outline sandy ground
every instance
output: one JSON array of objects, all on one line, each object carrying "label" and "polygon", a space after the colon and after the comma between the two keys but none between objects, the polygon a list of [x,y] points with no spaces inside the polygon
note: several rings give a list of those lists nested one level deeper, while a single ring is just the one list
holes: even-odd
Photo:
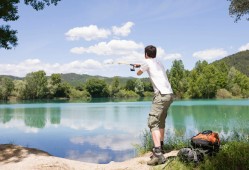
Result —
[{"label": "sandy ground", "polygon": [[[140,157],[138,157],[122,162],[111,162],[108,164],[100,164],[88,163],[61,158],[52,156],[50,154],[40,150],[32,148],[28,148],[20,146],[9,144],[2,144],[0,147],[0,170],[149,170],[153,168],[145,163],[149,160],[150,153],[144,155]],[[174,156],[177,154],[177,151],[173,151],[164,155],[165,157]],[[165,164],[159,165],[156,169],[164,168]]]}]

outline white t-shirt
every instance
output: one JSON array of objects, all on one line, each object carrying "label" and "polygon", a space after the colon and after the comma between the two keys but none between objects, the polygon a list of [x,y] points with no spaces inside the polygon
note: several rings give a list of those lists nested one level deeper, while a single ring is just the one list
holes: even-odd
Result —
[{"label": "white t-shirt", "polygon": [[145,63],[141,65],[140,70],[143,72],[147,71],[151,80],[153,87],[155,93],[159,92],[162,94],[173,94],[173,92],[171,86],[169,82],[164,68],[162,64],[154,58],[148,58],[150,59],[145,59]]}]

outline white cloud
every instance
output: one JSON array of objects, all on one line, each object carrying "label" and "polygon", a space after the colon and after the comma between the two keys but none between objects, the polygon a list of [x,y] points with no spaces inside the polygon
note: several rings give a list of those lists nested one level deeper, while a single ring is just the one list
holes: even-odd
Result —
[{"label": "white cloud", "polygon": [[[9,129],[17,129],[23,132],[28,133],[38,133],[40,129],[39,128],[31,127],[28,126],[24,124],[25,123],[19,120],[13,119],[9,122],[4,123],[6,124],[0,124],[0,129],[5,129],[7,131]],[[22,114],[18,113],[19,117],[19,119],[22,118],[20,119],[24,119],[24,116]]]},{"label": "white cloud", "polygon": [[87,150],[83,153],[79,153],[81,152],[78,150],[69,150],[67,154],[66,158],[74,160],[76,160],[84,162],[89,162],[94,163],[105,162],[109,160],[111,160],[112,156],[105,152],[103,153],[96,153],[92,150]]},{"label": "white cloud", "polygon": [[131,27],[135,24],[132,22],[128,22],[121,26],[122,27],[113,26],[111,31],[110,29],[98,28],[98,26],[94,25],[85,26],[81,27],[76,27],[71,29],[67,32],[65,34],[68,40],[72,40],[72,41],[81,39],[81,38],[87,41],[95,40],[99,39],[108,38],[108,36],[112,35],[112,34],[116,36],[128,36],[131,32]]},{"label": "white cloud", "polygon": [[135,24],[132,22],[129,22],[125,23],[122,27],[118,27],[114,26],[112,28],[113,34],[117,36],[128,36],[130,34],[131,30],[131,27]]},{"label": "white cloud", "polygon": [[49,75],[53,73],[72,73],[70,72],[81,74],[85,73],[85,74],[95,70],[98,69],[102,69],[104,65],[100,62],[92,59],[88,59],[83,61],[73,61],[69,63],[64,64],[54,63],[55,64],[41,62],[39,59],[29,59],[24,61],[17,64],[0,64],[0,73],[6,75],[20,76],[23,77],[28,73],[35,72],[33,71],[43,70]]},{"label": "white cloud", "polygon": [[242,46],[237,50],[241,51],[244,51],[249,50],[249,43],[246,44]]},{"label": "white cloud", "polygon": [[114,60],[112,59],[107,59],[102,62],[105,64],[114,64]]},{"label": "white cloud", "polygon": [[83,27],[78,27],[70,29],[66,34],[65,32],[65,34],[69,40],[79,40],[81,38],[86,39],[84,40],[89,41],[103,38],[107,38],[111,33],[108,29],[101,29],[99,28],[95,25],[89,25],[91,26]]},{"label": "white cloud", "polygon": [[163,58],[166,60],[175,60],[183,58],[181,57],[183,56],[179,53],[171,53],[173,54],[168,54]]},{"label": "white cloud", "polygon": [[170,60],[181,59],[182,57],[183,56],[179,53],[175,53],[167,54],[164,50],[163,48],[159,47],[157,49],[157,57],[160,58],[161,58],[165,60]]},{"label": "white cloud", "polygon": [[193,57],[194,57],[204,60],[211,60],[216,59],[221,57],[225,57],[227,54],[227,52],[225,50],[221,49],[209,49],[201,51],[200,51],[193,53]]},{"label": "white cloud", "polygon": [[90,53],[100,55],[128,55],[134,52],[135,51],[140,50],[144,48],[144,45],[141,43],[137,43],[133,41],[129,40],[112,40],[108,42],[101,42],[95,45],[88,47],[76,47],[71,49],[70,51],[73,53],[77,54]]},{"label": "white cloud", "polygon": [[[89,143],[94,144],[103,149],[111,148],[113,150],[125,150],[132,149],[135,147],[131,144],[139,143],[139,139],[137,136],[135,137],[134,138],[134,134],[121,134],[117,135],[106,135],[88,136],[80,136],[71,138],[70,141],[71,142],[74,144],[80,144]],[[132,135],[133,137],[131,137]]]}]

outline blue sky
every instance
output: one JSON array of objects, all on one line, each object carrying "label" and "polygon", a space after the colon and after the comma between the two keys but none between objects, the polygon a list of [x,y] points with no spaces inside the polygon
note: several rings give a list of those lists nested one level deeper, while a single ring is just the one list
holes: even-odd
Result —
[{"label": "blue sky", "polygon": [[28,73],[40,70],[44,70],[49,76],[53,73],[72,73],[107,76],[109,77],[116,76],[131,76],[136,77],[135,73],[129,71],[129,66],[120,63],[141,63],[144,57],[144,47],[148,45],[155,45],[158,49],[157,58],[162,61],[167,69],[171,69],[172,61],[176,59],[181,59],[186,69],[191,70],[198,60],[207,60],[209,63],[227,56],[244,50],[249,49],[249,22],[244,18],[236,23],[233,18],[229,16],[229,1],[225,0],[220,1],[214,0],[205,1],[201,0],[186,0],[182,1],[166,0],[159,0],[155,1],[147,0],[125,0],[121,1],[115,0],[93,0],[89,1],[77,0],[71,1],[67,0],[63,0],[56,6],[50,6],[41,11],[36,11],[22,2],[18,7],[20,19],[16,21],[7,23],[14,29],[18,30],[18,46],[11,50],[0,49],[0,75],[11,75],[23,77]]}]

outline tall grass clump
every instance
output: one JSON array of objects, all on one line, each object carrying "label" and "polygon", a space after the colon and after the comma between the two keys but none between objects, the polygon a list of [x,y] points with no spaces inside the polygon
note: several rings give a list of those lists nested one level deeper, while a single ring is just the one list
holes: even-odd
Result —
[{"label": "tall grass clump", "polygon": [[140,145],[138,144],[135,145],[135,148],[139,156],[140,155],[144,154],[152,150],[154,144],[153,143],[152,137],[150,131],[149,132],[146,128],[146,130],[144,130],[140,136],[141,143]]},{"label": "tall grass clump", "polygon": [[[164,146],[163,145],[164,150],[169,151],[170,151],[182,148],[187,146],[189,141],[185,139],[185,137],[181,134],[183,134],[182,132],[178,130],[179,131],[175,131],[175,135],[170,134],[168,130],[165,135]],[[140,155],[144,154],[150,151],[152,151],[152,149],[154,145],[152,138],[151,133],[149,130],[145,129],[140,136],[141,144],[139,145],[140,144],[135,145],[135,148],[139,156]]]},{"label": "tall grass clump", "polygon": [[233,141],[234,142],[229,142],[223,145],[222,149],[217,154],[215,157],[207,157],[207,159],[201,164],[199,168],[202,169],[227,170],[231,169],[232,170],[248,170],[249,168],[249,143],[245,142],[241,142]]},{"label": "tall grass clump", "polygon": [[169,130],[167,130],[165,135],[164,146],[163,145],[164,150],[169,151],[176,150],[180,149],[189,145],[189,141],[184,134],[185,132],[182,130],[174,130],[174,135],[169,132]]}]

